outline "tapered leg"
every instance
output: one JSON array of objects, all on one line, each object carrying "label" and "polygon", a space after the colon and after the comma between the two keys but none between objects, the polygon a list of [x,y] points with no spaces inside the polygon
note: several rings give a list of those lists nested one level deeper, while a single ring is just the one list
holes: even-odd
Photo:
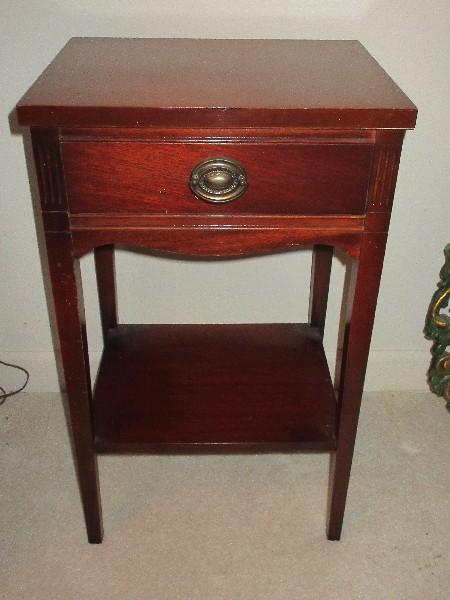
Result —
[{"label": "tapered leg", "polygon": [[94,252],[100,310],[103,335],[105,342],[108,330],[117,326],[117,299],[115,275],[114,245],[108,245],[96,248]]},{"label": "tapered leg", "polygon": [[72,255],[71,236],[67,233],[56,233],[46,232],[46,241],[49,271],[51,280],[56,320],[60,343],[61,356],[64,372],[72,437],[80,491],[86,524],[89,542],[99,544],[102,540],[102,530],[101,507],[96,456],[94,448],[91,412],[91,389],[89,371],[89,363],[79,263]]},{"label": "tapered leg", "polygon": [[359,261],[354,261],[351,267],[350,289],[347,300],[348,311],[345,326],[343,356],[342,360],[338,406],[337,448],[331,462],[331,478],[328,528],[327,535],[330,540],[340,540],[355,440],[370,343],[385,249],[386,234],[382,233],[364,234]]},{"label": "tapered leg", "polygon": [[311,282],[309,308],[309,321],[312,326],[318,328],[321,335],[323,338],[327,306],[333,248],[329,246],[316,245],[313,249],[313,253],[311,275]]}]

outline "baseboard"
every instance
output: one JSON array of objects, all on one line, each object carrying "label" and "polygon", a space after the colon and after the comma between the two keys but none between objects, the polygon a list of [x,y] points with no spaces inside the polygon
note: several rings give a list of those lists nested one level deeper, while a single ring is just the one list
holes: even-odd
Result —
[{"label": "baseboard", "polygon": [[[373,350],[370,355],[365,387],[365,391],[379,391],[390,390],[394,391],[409,390],[417,390],[422,391],[427,389],[426,374],[428,368],[430,355],[426,352],[420,351],[385,351]],[[30,373],[30,378],[27,390],[33,392],[56,392],[60,390],[53,352],[10,352],[0,351],[0,359],[6,362],[20,365],[26,368]],[[19,372],[9,369],[0,365],[0,385],[6,389],[13,389],[20,386],[24,376]],[[91,370],[94,378],[97,369],[101,354],[100,352],[90,352]],[[334,374],[334,366],[331,352],[327,352],[330,363],[330,370]]]},{"label": "baseboard", "polygon": [[[429,366],[430,356],[429,351],[395,351],[373,350],[370,353],[365,382],[365,391],[369,392],[376,391],[409,391],[413,390],[424,391],[428,389],[427,382],[427,371]],[[327,352],[327,355],[330,367],[330,371],[334,374],[334,357],[332,352]]]}]

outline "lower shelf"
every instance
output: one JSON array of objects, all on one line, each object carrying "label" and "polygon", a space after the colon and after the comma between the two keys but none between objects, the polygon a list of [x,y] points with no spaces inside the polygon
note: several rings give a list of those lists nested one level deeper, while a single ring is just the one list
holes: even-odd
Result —
[{"label": "lower shelf", "polygon": [[96,451],[101,452],[224,452],[314,450],[330,450],[335,448],[336,401],[320,337],[317,330],[305,325],[289,324],[247,325],[121,325],[109,332],[94,391],[93,410]]}]

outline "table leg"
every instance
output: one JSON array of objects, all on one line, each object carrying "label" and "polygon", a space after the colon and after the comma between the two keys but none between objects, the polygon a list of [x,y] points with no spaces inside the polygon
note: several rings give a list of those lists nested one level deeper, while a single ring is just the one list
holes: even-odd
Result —
[{"label": "table leg", "polygon": [[359,415],[360,407],[379,286],[382,269],[386,239],[386,233],[364,234],[359,261],[353,261],[351,265],[350,289],[347,300],[347,316],[345,324],[344,343],[338,404],[337,448],[332,457],[329,513],[327,535],[330,540],[340,539]]},{"label": "table leg", "polygon": [[114,245],[107,245],[95,248],[94,252],[98,292],[103,336],[105,343],[108,330],[117,326],[117,299],[115,273]]},{"label": "table leg", "polygon": [[89,362],[79,261],[73,257],[71,239],[69,233],[56,233],[46,232],[46,241],[49,271],[52,287],[56,321],[59,337],[62,363],[65,378],[69,417],[71,428],[74,456],[76,464],[80,491],[86,524],[89,542],[99,544],[102,540],[102,530],[101,507],[96,454],[94,449],[93,430],[91,414],[91,388],[89,370]]},{"label": "table leg", "polygon": [[309,321],[311,326],[318,328],[321,335],[323,338],[327,306],[333,249],[331,246],[315,245],[313,250],[309,310]]}]

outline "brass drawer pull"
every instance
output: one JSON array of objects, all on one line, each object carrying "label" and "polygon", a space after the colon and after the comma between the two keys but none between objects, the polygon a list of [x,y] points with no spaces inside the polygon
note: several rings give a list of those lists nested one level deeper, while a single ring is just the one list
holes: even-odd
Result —
[{"label": "brass drawer pull", "polygon": [[203,200],[214,203],[226,203],[234,200],[241,196],[247,189],[247,177],[245,171],[242,166],[232,160],[223,158],[214,158],[202,162],[195,166],[192,171],[189,184],[192,191],[197,197]]}]

